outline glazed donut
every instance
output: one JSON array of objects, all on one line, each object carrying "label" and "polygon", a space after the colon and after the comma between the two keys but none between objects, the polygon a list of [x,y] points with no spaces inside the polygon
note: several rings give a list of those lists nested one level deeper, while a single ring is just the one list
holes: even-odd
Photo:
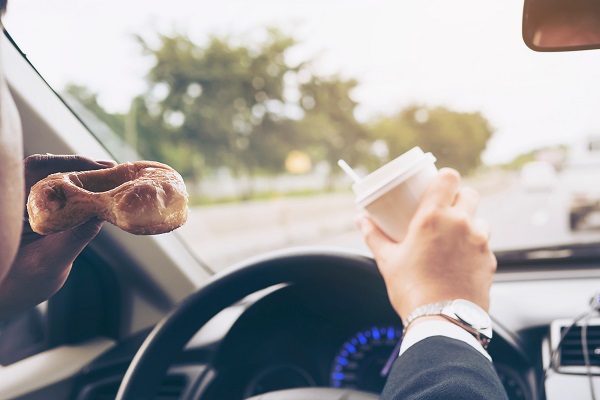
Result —
[{"label": "glazed donut", "polygon": [[186,223],[188,212],[187,201],[188,195],[182,177],[172,168],[162,163],[146,161],[123,163],[111,168],[89,171],[60,173],[52,174],[36,183],[31,189],[27,203],[30,227],[37,233],[44,235],[63,231],[81,224],[94,217],[105,220],[130,233],[141,235],[149,235],[165,233],[173,230]]}]

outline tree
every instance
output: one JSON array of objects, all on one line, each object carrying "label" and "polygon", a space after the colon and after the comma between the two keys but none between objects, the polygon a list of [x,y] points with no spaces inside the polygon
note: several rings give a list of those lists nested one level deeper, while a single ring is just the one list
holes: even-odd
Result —
[{"label": "tree", "polygon": [[447,166],[455,168],[464,174],[468,174],[481,164],[481,155],[493,133],[492,129],[488,121],[478,112],[470,113],[458,112],[442,107],[430,108],[413,105],[401,111],[394,116],[380,118],[371,128],[371,134],[374,139],[383,139],[388,146],[391,158],[395,157],[415,146],[420,146],[423,150],[432,152],[438,160],[437,165],[441,167]]},{"label": "tree", "polygon": [[359,84],[357,80],[333,76],[325,77],[307,72],[309,61],[293,66],[286,61],[288,52],[297,41],[273,29],[266,31],[266,39],[258,43],[243,43],[227,37],[211,37],[202,46],[183,35],[158,35],[158,46],[152,46],[138,37],[143,50],[154,62],[147,76],[148,90],[133,100],[129,112],[125,114],[111,114],[102,109],[95,93],[76,85],[69,86],[66,91],[93,112],[145,158],[158,160],[171,165],[189,179],[200,181],[205,172],[226,168],[236,176],[251,178],[258,174],[277,175],[284,171],[288,155],[300,154],[307,159],[304,166],[325,160],[330,167],[330,177],[338,171],[336,164],[339,159],[372,170],[417,145],[437,156],[439,166],[451,166],[467,174],[480,164],[480,157],[493,132],[487,120],[479,113],[456,112],[443,107],[432,108],[412,105],[391,116],[382,116],[367,126],[356,119],[355,115],[358,104],[351,96]]},{"label": "tree", "polygon": [[105,124],[115,133],[122,137],[123,137],[125,129],[125,115],[121,114],[108,113],[98,102],[98,94],[81,85],[71,84],[67,84],[64,90],[64,93],[78,101],[82,105],[89,111],[90,111]]},{"label": "tree", "polygon": [[[154,59],[155,63],[148,75],[150,89],[144,97],[145,104],[139,108],[140,129],[145,131],[163,146],[167,145],[178,161],[209,168],[228,167],[237,175],[251,176],[260,171],[273,171],[280,168],[290,147],[285,135],[290,121],[282,111],[284,103],[285,75],[294,70],[284,61],[287,52],[296,42],[276,30],[269,30],[267,40],[257,45],[235,45],[227,38],[212,37],[205,46],[199,46],[184,36],[160,36],[160,47],[153,49],[145,42],[140,40],[146,52]],[[194,163],[189,160],[195,154],[199,155],[202,161]],[[165,92],[162,97],[155,94],[161,91]],[[161,139],[157,130],[163,133]]]},{"label": "tree", "polygon": [[317,160],[325,160],[330,166],[332,171],[337,171],[336,162],[342,158],[352,165],[366,162],[365,157],[370,146],[368,129],[355,118],[357,102],[352,99],[351,93],[359,85],[355,79],[344,79],[338,76],[324,78],[317,76],[313,76],[308,82],[301,85],[301,105],[305,113],[302,123],[305,134],[307,151]]}]

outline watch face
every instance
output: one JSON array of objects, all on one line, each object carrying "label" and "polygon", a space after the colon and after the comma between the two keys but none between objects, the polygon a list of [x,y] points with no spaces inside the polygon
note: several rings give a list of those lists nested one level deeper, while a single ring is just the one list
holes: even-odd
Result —
[{"label": "watch face", "polygon": [[465,323],[476,329],[483,329],[491,327],[491,320],[488,314],[481,308],[472,302],[464,300],[453,300],[452,307],[454,312],[457,317]]}]

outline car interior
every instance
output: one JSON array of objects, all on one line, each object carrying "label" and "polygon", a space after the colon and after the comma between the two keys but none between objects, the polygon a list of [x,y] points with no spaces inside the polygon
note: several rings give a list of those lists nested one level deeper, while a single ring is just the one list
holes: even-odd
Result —
[{"label": "car interior", "polygon": [[[64,399],[81,400],[132,399],[200,399],[204,400],[267,399],[376,399],[381,393],[402,336],[402,321],[391,307],[382,278],[370,253],[363,248],[342,248],[327,245],[284,248],[257,254],[215,272],[177,231],[159,236],[133,236],[107,223],[77,259],[65,286],[44,304],[0,322],[0,399]],[[488,350],[510,400],[592,399],[600,389],[600,244],[584,240],[575,243],[497,250],[498,268],[492,288],[490,313],[495,333]],[[10,25],[1,37],[2,67],[21,116],[25,154],[83,154],[99,160],[114,159],[114,153],[82,114],[53,89],[19,46],[19,38],[11,36]],[[527,45],[537,51],[562,51],[599,48],[600,42],[549,42],[563,26],[554,24],[557,14],[570,12],[571,20],[582,14],[598,17],[592,25],[600,27],[596,3],[582,0],[578,2],[527,0],[524,7],[523,37]],[[540,33],[545,26],[552,33]]]}]

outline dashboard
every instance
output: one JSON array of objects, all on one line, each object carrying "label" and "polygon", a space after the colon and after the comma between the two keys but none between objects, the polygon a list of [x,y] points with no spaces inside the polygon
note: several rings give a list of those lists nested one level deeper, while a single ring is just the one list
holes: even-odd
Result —
[{"label": "dashboard", "polygon": [[[389,362],[395,360],[402,324],[389,303],[385,291],[353,278],[331,285],[316,280],[294,284],[280,284],[258,291],[219,313],[198,331],[179,356],[174,358],[162,387],[167,392],[181,394],[168,399],[237,400],[272,391],[302,387],[325,387],[357,389],[378,394],[384,386]],[[568,398],[589,399],[589,385],[584,371],[560,371],[544,376],[543,370],[547,366],[550,326],[557,321],[565,321],[588,308],[589,296],[600,284],[600,271],[594,266],[588,269],[545,271],[541,280],[541,273],[501,271],[493,287],[491,315],[494,320],[494,336],[488,350],[510,400],[531,400],[540,398],[538,392],[545,376],[546,399],[551,400]],[[149,331],[125,340],[87,367],[76,385],[77,400],[97,399],[96,393],[115,395],[124,373]],[[595,345],[590,344],[590,354],[595,352]]]},{"label": "dashboard", "polygon": [[[214,372],[205,383],[201,399],[241,399],[272,391],[306,386],[346,388],[378,393],[382,391],[391,365],[396,358],[403,325],[393,310],[384,294],[345,287],[319,287],[299,285],[290,285],[279,288],[248,304],[218,344],[214,356]],[[532,399],[532,388],[526,377],[531,373],[531,367],[524,356],[503,338],[497,337],[490,347],[495,366],[511,400]]]}]

